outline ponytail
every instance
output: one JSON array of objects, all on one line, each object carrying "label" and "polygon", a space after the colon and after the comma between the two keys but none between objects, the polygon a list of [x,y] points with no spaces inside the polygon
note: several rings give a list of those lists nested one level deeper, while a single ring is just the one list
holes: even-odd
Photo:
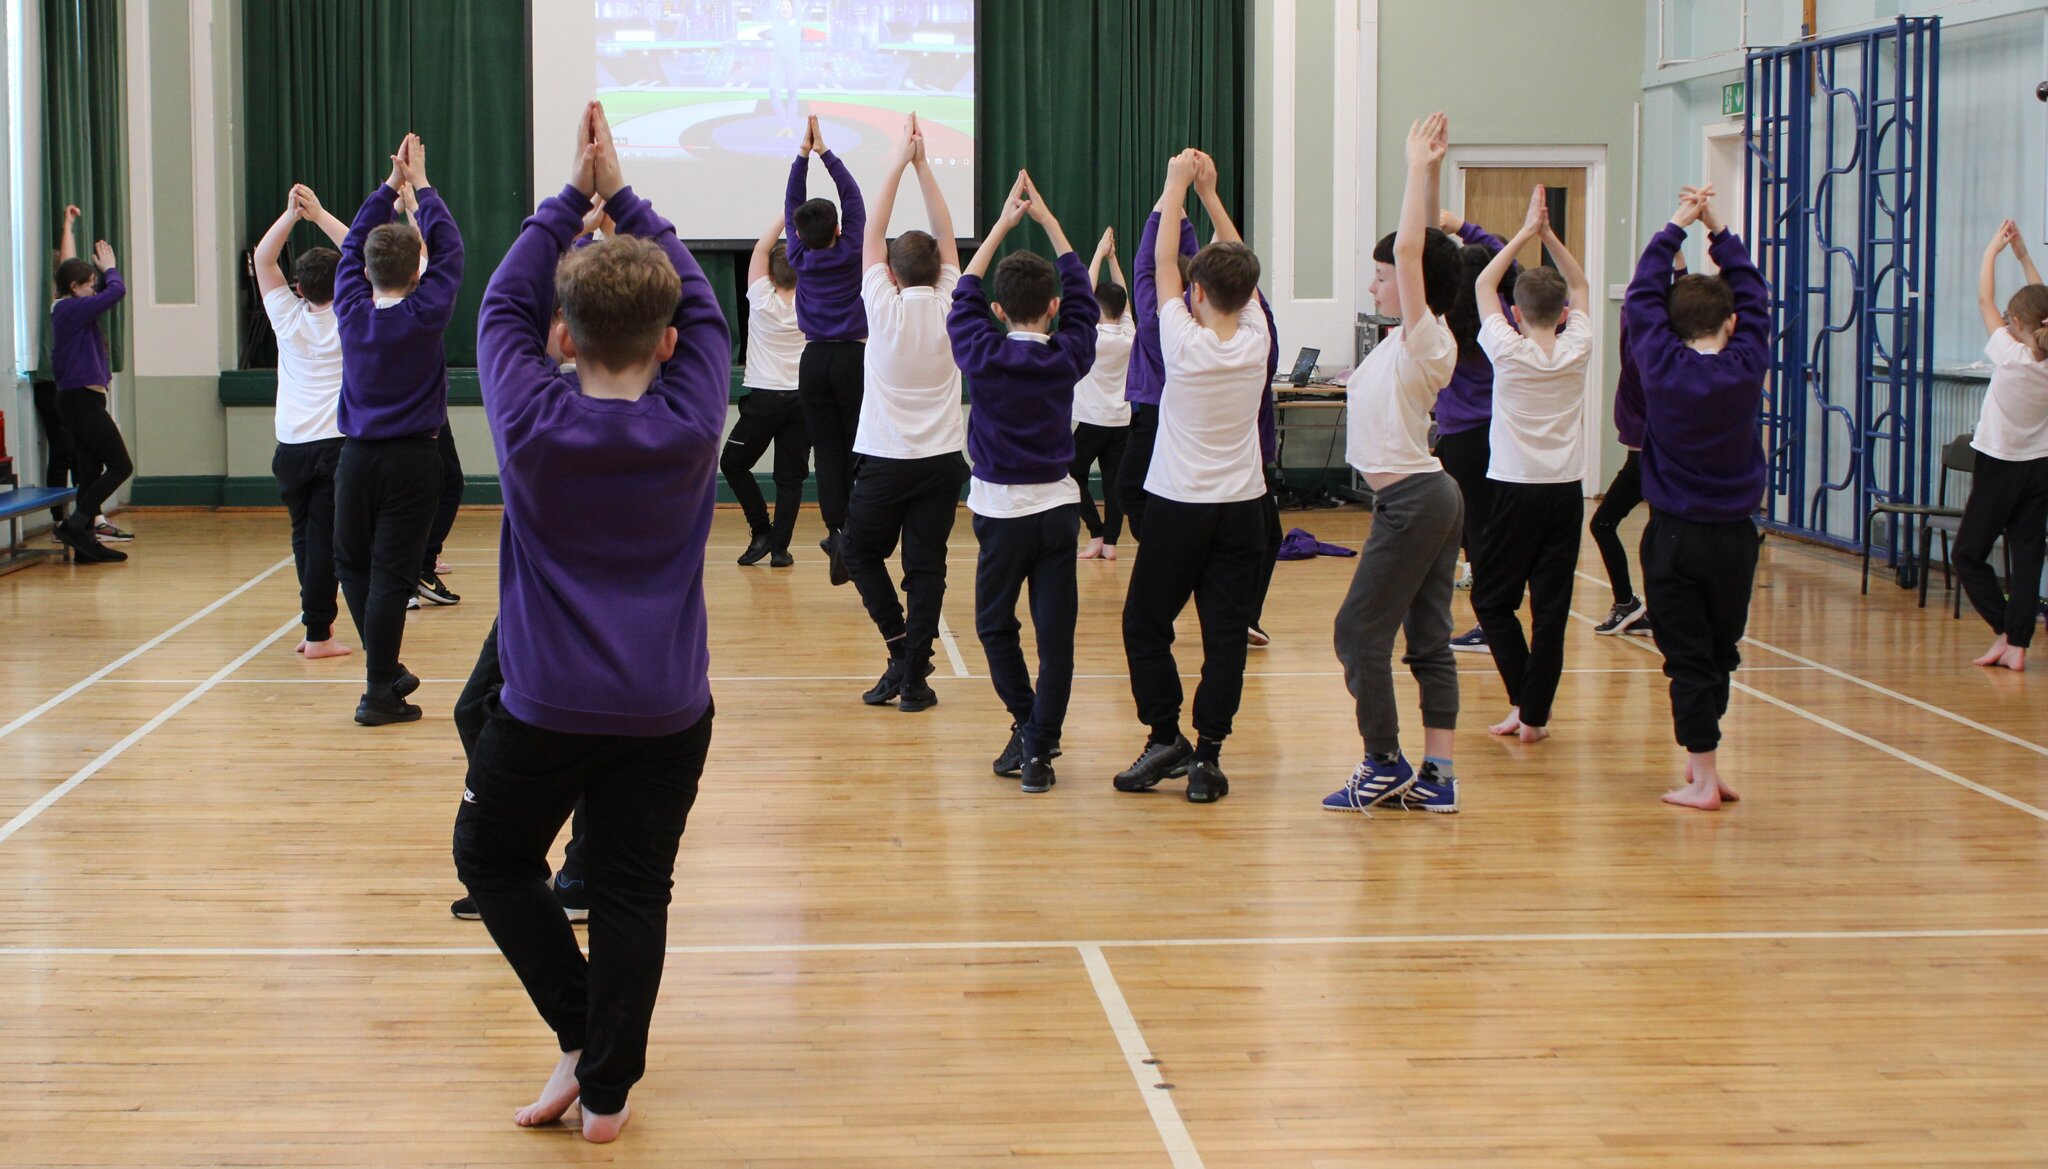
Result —
[{"label": "ponytail", "polygon": [[2032,284],[2020,288],[2008,303],[2007,312],[2015,337],[2028,345],[2036,361],[2048,361],[2048,285]]}]

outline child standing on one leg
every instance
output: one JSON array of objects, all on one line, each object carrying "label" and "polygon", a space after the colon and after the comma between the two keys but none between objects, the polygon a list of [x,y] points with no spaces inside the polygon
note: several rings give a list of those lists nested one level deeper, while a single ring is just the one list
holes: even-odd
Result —
[{"label": "child standing on one leg", "polygon": [[[1656,615],[1655,638],[1664,655],[1677,741],[1687,752],[1686,785],[1662,798],[1671,803],[1710,811],[1737,798],[1719,773],[1717,751],[1748,611],[1759,552],[1753,514],[1763,499],[1767,468],[1756,428],[1769,356],[1771,330],[1767,287],[1739,238],[1722,223],[1712,205],[1713,187],[1685,188],[1678,211],[1645,249],[1623,308],[1644,393],[1643,490],[1653,512],[1639,549],[1649,607]],[[1706,225],[1719,276],[1688,275],[1673,282],[1674,259],[1694,221]]]},{"label": "child standing on one leg", "polygon": [[[479,368],[505,492],[500,644],[504,681],[478,737],[453,835],[456,866],[488,929],[555,1037],[561,1055],[538,1099],[515,1116],[520,1125],[550,1124],[581,1099],[584,1138],[609,1142],[626,1126],[628,1093],[645,1071],[648,1028],[662,978],[675,859],[705,764],[713,725],[702,569],[714,509],[717,456],[727,408],[730,350],[726,323],[709,283],[671,225],[625,184],[609,126],[594,101],[583,112],[570,182],[531,216],[487,287],[479,322]],[[579,799],[583,809],[590,941],[586,959],[548,881],[547,850]],[[602,193],[621,234],[563,257],[595,192]],[[587,518],[635,499],[646,520],[593,538]],[[566,378],[548,352],[549,335],[578,371]]]},{"label": "child standing on one leg", "polygon": [[[95,244],[93,264],[67,255],[57,266],[55,276],[58,298],[51,310],[52,326],[51,364],[56,383],[57,411],[71,439],[78,492],[70,515],[53,529],[55,537],[69,548],[77,564],[127,561],[126,553],[102,545],[95,533],[98,512],[134,469],[123,436],[108,410],[108,388],[111,382],[111,355],[99,320],[125,297],[125,288],[111,247],[102,239]],[[70,240],[70,218],[66,220],[66,241]]]},{"label": "child standing on one leg", "polygon": [[[1113,779],[1118,791],[1141,792],[1185,771],[1189,802],[1210,803],[1227,796],[1229,783],[1220,766],[1220,752],[1240,703],[1261,558],[1269,554],[1264,502],[1267,492],[1257,426],[1270,347],[1268,321],[1257,290],[1260,265],[1226,217],[1217,221],[1217,238],[1190,262],[1191,304],[1183,300],[1176,239],[1156,233],[1151,265],[1157,284],[1159,337],[1164,377],[1159,406],[1157,442],[1145,477],[1146,527],[1123,611],[1124,642],[1138,718],[1150,731],[1139,758]],[[1197,606],[1203,649],[1202,677],[1193,702],[1194,745],[1180,731],[1183,691],[1172,649],[1175,622],[1192,596]],[[1172,158],[1153,222],[1178,220],[1206,157],[1190,149]]]},{"label": "child standing on one leg", "polygon": [[[896,701],[901,712],[922,712],[938,702],[928,682],[945,589],[947,542],[956,519],[960,490],[968,478],[960,372],[950,349],[946,320],[960,268],[951,218],[912,114],[864,234],[862,290],[870,334],[858,431],[852,450],[859,456],[842,539],[846,567],[885,643],[890,658],[881,679],[862,698],[870,706]],[[886,232],[903,171],[915,167],[932,224],[932,233],[909,231],[888,242]],[[885,563],[900,541],[903,548],[902,596]]]},{"label": "child standing on one leg", "polygon": [[[747,567],[769,557],[772,568],[788,567],[795,562],[789,548],[802,500],[803,483],[809,474],[809,444],[799,392],[799,371],[806,342],[795,313],[797,278],[787,259],[783,222],[779,217],[756,243],[749,263],[747,297],[749,307],[746,358],[742,385],[749,391],[739,404],[739,414],[721,458],[721,470],[750,525],[750,543],[737,562]],[[775,506],[772,519],[752,470],[771,443],[774,449]]]},{"label": "child standing on one leg", "polygon": [[337,418],[342,379],[341,343],[333,303],[338,251],[318,246],[300,255],[293,266],[296,291],[286,281],[278,259],[293,228],[303,221],[312,222],[337,245],[346,237],[346,227],[324,210],[309,187],[294,186],[287,208],[256,246],[253,260],[259,291],[279,347],[275,422],[277,441],[272,470],[289,513],[305,634],[296,651],[311,659],[341,656],[353,651],[331,635],[338,611],[333,549],[336,472],[344,440]]},{"label": "child standing on one leg", "polygon": [[[975,583],[976,626],[997,694],[1013,718],[1010,741],[992,767],[998,776],[1019,776],[1024,793],[1048,792],[1056,781],[1051,761],[1059,743],[1072,685],[1077,598],[1075,546],[1081,490],[1068,472],[1076,442],[1066,420],[1073,414],[1076,388],[1095,362],[1098,310],[1090,288],[1092,282],[1057,221],[1026,174],[1020,173],[1004,209],[959,281],[948,323],[954,358],[976,388],[968,439],[973,471],[968,503],[980,548]],[[998,266],[993,283],[994,317],[982,283],[1001,241],[1027,214],[1044,229],[1057,255],[1056,267],[1030,251],[1015,251]],[[1028,585],[1038,660],[1036,683],[1026,669],[1015,611],[1020,592]]]},{"label": "child standing on one leg", "polygon": [[[825,146],[816,116],[812,117],[789,176],[784,213],[787,224],[786,260],[801,279],[794,302],[797,320],[808,343],[799,361],[799,393],[808,437],[815,454],[819,504],[827,535],[820,545],[828,553],[830,581],[836,586],[850,579],[843,557],[841,530],[845,526],[853,476],[853,447],[862,410],[869,322],[863,308],[862,275],[867,216],[860,188],[845,164]],[[815,151],[835,182],[841,205],[807,197],[809,157]]]},{"label": "child standing on one leg", "polygon": [[[2007,220],[1985,251],[1980,274],[1979,305],[1989,336],[1985,352],[1994,367],[1972,443],[1978,455],[1974,481],[1955,540],[1954,559],[1957,573],[1974,608],[1998,635],[1989,650],[1974,663],[2023,672],[2037,619],[2045,532],[2048,527],[2048,293],[2014,222]],[[2000,313],[1995,300],[1997,254],[2010,247],[2029,281]],[[2010,595],[1989,562],[1994,543],[2003,538],[2010,563]]]},{"label": "child standing on one leg", "polygon": [[[439,434],[447,425],[447,366],[442,342],[461,286],[464,261],[463,240],[444,202],[427,181],[424,144],[409,134],[392,158],[392,174],[364,201],[344,241],[336,278],[335,310],[342,342],[343,376],[338,419],[344,440],[336,476],[335,569],[366,655],[366,688],[354,717],[363,726],[418,721],[422,710],[405,699],[420,683],[400,662],[407,603],[417,595],[420,564],[435,516],[442,471]],[[411,226],[393,222],[401,185],[415,193],[426,238]],[[421,272],[422,248],[431,257]]]},{"label": "child standing on one leg", "polygon": [[[1646,603],[1635,592],[1626,550],[1618,532],[1619,525],[1643,502],[1640,465],[1644,409],[1640,374],[1634,361],[1625,317],[1619,332],[1620,369],[1613,401],[1613,420],[1619,438],[1627,454],[1623,465],[1608,485],[1588,525],[1609,577],[1613,601],[1609,615],[1595,626],[1594,633],[1608,637],[1626,632],[1644,637],[1653,634],[1653,622]],[[1682,254],[1674,257],[1674,278],[1686,272]]]},{"label": "child standing on one leg", "polygon": [[[1429,410],[1457,363],[1457,345],[1443,317],[1459,297],[1460,245],[1430,224],[1436,213],[1439,169],[1448,147],[1448,120],[1440,113],[1414,123],[1407,138],[1408,172],[1398,231],[1381,242],[1372,291],[1379,312],[1403,320],[1371,353],[1349,381],[1347,459],[1374,491],[1373,525],[1335,623],[1335,648],[1354,702],[1365,755],[1344,786],[1321,801],[1328,810],[1365,810],[1399,798],[1439,814],[1458,811],[1453,761],[1459,698],[1451,608],[1464,514],[1463,495],[1428,447]],[[1419,774],[1403,755],[1392,671],[1395,635],[1406,630],[1406,660],[1420,688],[1426,754]]]},{"label": "child standing on one leg", "polygon": [[[1131,405],[1124,395],[1135,336],[1122,270],[1117,260],[1114,228],[1105,229],[1089,269],[1089,279],[1102,316],[1096,328],[1095,360],[1074,390],[1073,410],[1075,455],[1071,471],[1079,490],[1081,518],[1091,538],[1076,558],[1114,560],[1123,525],[1120,479],[1131,423]],[[1088,483],[1090,469],[1099,465],[1104,496],[1099,515]],[[1111,272],[1111,283],[1099,283],[1097,273],[1106,258]]]},{"label": "child standing on one leg", "polygon": [[[1583,424],[1594,332],[1586,308],[1592,298],[1585,272],[1552,230],[1544,188],[1534,189],[1525,225],[1479,276],[1475,293],[1483,321],[1479,339],[1494,369],[1488,485],[1493,501],[1474,566],[1472,601],[1513,707],[1506,719],[1488,729],[1494,736],[1517,735],[1524,744],[1543,740],[1561,675],[1583,520]],[[1514,252],[1539,237],[1557,266],[1525,271],[1515,285],[1513,322],[1501,311],[1498,285]],[[1532,604],[1532,626],[1526,639],[1518,614],[1525,588]]]}]

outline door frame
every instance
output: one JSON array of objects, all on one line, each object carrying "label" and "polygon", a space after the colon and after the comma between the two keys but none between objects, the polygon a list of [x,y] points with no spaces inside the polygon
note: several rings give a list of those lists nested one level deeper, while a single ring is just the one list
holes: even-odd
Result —
[{"label": "door frame", "polygon": [[[1706,123],[1702,130],[1700,181],[1704,182],[1713,174],[1716,150],[1731,139],[1735,140],[1738,156],[1746,169],[1748,158],[1746,152],[1746,122],[1741,116]],[[1738,185],[1729,194],[1739,205],[1739,214],[1724,217],[1729,225],[1747,240],[1750,234],[1747,216],[1746,192]],[[1709,257],[1704,260],[1701,270],[1711,274],[1718,271]]]},{"label": "door frame", "polygon": [[1444,163],[1448,173],[1443,196],[1446,206],[1462,209],[1465,203],[1465,168],[1584,168],[1587,174],[1584,253],[1580,257],[1596,302],[1602,302],[1602,311],[1594,319],[1598,341],[1594,346],[1588,370],[1588,402],[1582,436],[1587,461],[1581,486],[1586,497],[1596,496],[1604,487],[1601,452],[1606,449],[1612,400],[1604,372],[1610,318],[1602,292],[1606,287],[1607,183],[1607,148],[1603,145],[1456,145],[1449,149]]}]

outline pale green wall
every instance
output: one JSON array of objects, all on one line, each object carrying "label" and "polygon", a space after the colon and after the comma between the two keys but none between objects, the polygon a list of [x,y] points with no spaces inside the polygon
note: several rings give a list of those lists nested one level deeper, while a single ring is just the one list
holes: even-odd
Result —
[{"label": "pale green wall", "polygon": [[[1605,311],[1599,315],[1606,341],[1605,385],[1592,390],[1603,416],[1610,406],[1612,380],[1618,368],[1618,305],[1606,298],[1606,284],[1625,283],[1632,268],[1631,190],[1634,107],[1640,97],[1645,11],[1641,0],[1582,0],[1568,5],[1534,4],[1513,0],[1436,0],[1426,5],[1385,0],[1380,5],[1378,182],[1378,235],[1394,228],[1406,174],[1403,142],[1413,119],[1441,109],[1449,116],[1453,143],[1495,145],[1605,145],[1607,165],[1606,273],[1590,273]],[[1603,479],[1619,467],[1623,452],[1610,436],[1603,457]]]}]

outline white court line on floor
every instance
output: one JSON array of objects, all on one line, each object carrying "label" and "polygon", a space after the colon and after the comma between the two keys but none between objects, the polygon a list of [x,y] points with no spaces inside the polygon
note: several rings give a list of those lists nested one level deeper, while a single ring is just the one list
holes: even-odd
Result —
[{"label": "white court line on floor", "polygon": [[101,753],[61,784],[35,801],[0,828],[0,843],[5,841],[136,743],[197,700],[258,654],[301,625],[300,618],[295,617],[180,697],[159,713]]},{"label": "white court line on floor", "polygon": [[1085,944],[1078,949],[1094,989],[1175,1169],[1203,1169],[1203,1163],[1174,1101],[1169,1087],[1160,1081],[1161,1072],[1099,946]]},{"label": "white court line on floor", "polygon": [[[1886,687],[1852,673],[1745,635],[1744,643],[1798,663],[1807,668],[1822,672],[2001,740],[2048,757],[2048,744],[2031,741],[1939,706]],[[1576,574],[1587,581],[1603,585],[1608,583],[1581,571]],[[1743,673],[1758,668],[1743,666]]]},{"label": "white court line on floor", "polygon": [[[773,676],[741,675],[711,675],[709,681],[715,684],[827,682],[871,682],[874,675],[843,675],[795,675]],[[300,685],[362,685],[359,677],[321,677],[280,678],[236,677],[223,680],[223,684]],[[1662,667],[1604,668],[1566,668],[1561,672],[1568,674],[1610,675],[1662,674]],[[1341,678],[1341,671],[1249,671],[1245,678]],[[190,683],[190,678],[124,678],[104,680],[104,685],[165,685]],[[1743,672],[1813,672],[1817,666],[1743,666]],[[1072,678],[1077,681],[1128,680],[1128,673],[1075,673]],[[463,685],[468,678],[424,678],[422,685]],[[1461,669],[1460,675],[1495,677],[1498,671],[1487,668]],[[985,680],[987,676],[970,673],[956,674],[960,679]],[[1199,679],[1199,672],[1178,675],[1184,679]]]},{"label": "white court line on floor", "polygon": [[[1731,679],[1731,689],[1761,700],[1923,770],[1931,774],[2047,822],[2048,811],[1962,776],[1938,765],[1845,726],[1790,702]],[[1652,653],[1660,652],[1653,646],[1640,644],[1639,639],[1623,638],[1638,649]],[[1594,619],[1572,610],[1570,615],[1575,619],[1591,624],[1597,624]]]},{"label": "white court line on floor", "polygon": [[103,666],[49,699],[0,727],[0,740],[4,738],[85,689],[105,679],[107,675],[151,650],[212,613],[277,572],[294,564],[293,559],[288,556],[166,630]]},{"label": "white court line on floor", "polygon": [[949,659],[956,678],[969,678],[971,675],[950,627],[942,613],[938,625],[938,636]]},{"label": "white court line on floor", "polygon": [[[672,956],[795,955],[845,953],[1035,951],[1097,949],[1329,947],[1356,946],[1400,947],[1577,945],[1590,944],[1840,941],[1890,941],[2048,938],[2048,927],[1913,929],[1557,932],[1347,935],[1071,940],[973,940],[906,942],[783,943],[667,946],[665,952]],[[495,946],[222,946],[160,947],[3,945],[0,957],[335,958],[367,957],[420,958],[497,956]]]}]

